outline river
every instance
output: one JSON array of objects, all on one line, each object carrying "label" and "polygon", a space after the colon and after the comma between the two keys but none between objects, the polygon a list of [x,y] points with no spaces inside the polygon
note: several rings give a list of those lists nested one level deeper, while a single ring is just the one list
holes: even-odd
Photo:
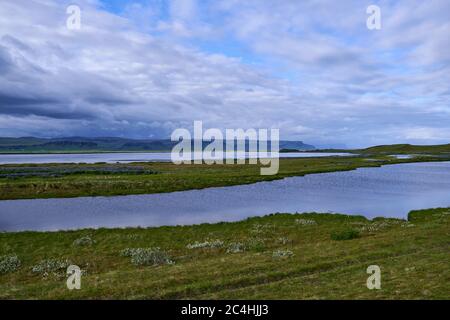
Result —
[{"label": "river", "polygon": [[[171,161],[171,152],[131,153],[102,153],[80,154],[0,154],[0,164],[25,164],[60,163],[100,163],[98,162],[114,163],[118,162],[123,163],[135,162],[158,161],[164,162]],[[303,152],[294,152],[290,153],[279,153],[279,158],[316,157],[345,156],[350,156],[354,154],[346,153],[325,153]],[[245,158],[257,158],[257,153],[247,153]],[[194,153],[193,158],[195,159],[203,157],[201,153]],[[233,157],[231,152],[227,155],[226,153],[224,158],[229,158]]]},{"label": "river", "polygon": [[410,210],[415,209],[450,206],[450,162],[427,162],[390,165],[377,168],[361,168],[351,171],[307,175],[303,177],[292,177],[269,182],[262,182],[246,185],[212,188],[160,194],[102,197],[87,197],[60,199],[8,200],[0,201],[0,230],[7,231],[37,230],[42,231],[68,229],[108,227],[181,225],[241,220],[248,217],[278,212],[334,212],[363,215],[369,218],[379,216],[405,218]]}]

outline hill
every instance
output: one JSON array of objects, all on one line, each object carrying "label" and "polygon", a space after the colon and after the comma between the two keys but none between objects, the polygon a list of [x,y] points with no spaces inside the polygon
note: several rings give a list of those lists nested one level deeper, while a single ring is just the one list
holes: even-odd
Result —
[{"label": "hill", "polygon": [[389,154],[418,154],[439,153],[450,153],[450,144],[438,145],[422,145],[400,144],[396,144],[394,145],[383,145],[371,147],[358,150],[364,153]]},{"label": "hill", "polygon": [[[173,142],[168,139],[134,139],[111,137],[88,138],[84,137],[75,137],[53,138],[49,139],[45,138],[25,137],[18,138],[0,137],[0,153],[65,153],[124,152],[143,152],[170,151],[177,142]],[[314,146],[306,144],[301,141],[280,141],[280,149],[291,149],[303,151],[316,149]],[[205,147],[210,142],[204,142]]]},{"label": "hill", "polygon": [[347,152],[360,154],[367,155],[378,155],[409,154],[435,154],[450,153],[450,144],[436,145],[422,145],[400,144],[394,144],[392,145],[382,145],[359,149],[318,149],[313,152]]}]

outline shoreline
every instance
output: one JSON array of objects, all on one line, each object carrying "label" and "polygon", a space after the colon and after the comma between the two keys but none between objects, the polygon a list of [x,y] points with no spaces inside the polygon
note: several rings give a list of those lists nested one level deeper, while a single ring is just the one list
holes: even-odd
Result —
[{"label": "shoreline", "polygon": [[24,233],[31,234],[46,234],[50,233],[54,234],[59,233],[90,232],[98,232],[104,230],[116,231],[137,230],[146,230],[169,229],[198,228],[204,226],[218,226],[239,224],[251,220],[265,219],[270,217],[286,215],[299,216],[307,216],[311,215],[320,216],[328,216],[345,217],[351,219],[361,219],[370,222],[374,222],[380,220],[393,220],[406,222],[410,221],[410,217],[412,213],[440,210],[450,210],[450,204],[449,207],[421,208],[417,208],[409,211],[406,218],[402,218],[379,216],[368,218],[361,214],[349,214],[338,212],[311,212],[307,211],[303,212],[277,212],[261,215],[257,215],[251,216],[237,220],[229,221],[205,222],[201,223],[169,225],[149,226],[135,226],[113,227],[93,227],[69,229],[51,230],[42,231],[38,230],[4,231],[0,230],[0,234],[20,234]]},{"label": "shoreline", "polygon": [[[154,228],[98,229],[85,229],[72,231],[0,233],[0,259],[14,259],[19,262],[11,266],[0,276],[0,299],[228,299],[448,299],[447,281],[448,264],[442,262],[448,258],[448,226],[450,222],[450,208],[436,208],[410,212],[407,220],[379,218],[369,220],[360,216],[338,214],[276,214],[250,218],[237,222]],[[66,286],[66,269],[69,264],[78,265],[83,272],[80,290],[68,290]],[[367,266],[379,265],[382,271],[382,290],[367,290]],[[148,253],[153,260],[137,259]],[[134,257],[133,252],[142,254]]]}]

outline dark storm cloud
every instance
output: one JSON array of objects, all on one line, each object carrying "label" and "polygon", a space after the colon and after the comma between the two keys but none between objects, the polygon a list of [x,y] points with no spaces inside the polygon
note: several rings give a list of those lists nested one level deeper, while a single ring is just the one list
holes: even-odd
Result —
[{"label": "dark storm cloud", "polygon": [[31,115],[45,117],[53,119],[83,119],[88,120],[95,119],[95,114],[87,112],[76,112],[66,109],[63,104],[59,105],[57,104],[50,108],[48,104],[27,104],[13,105],[9,104],[7,105],[0,105],[0,114],[6,115],[19,116],[29,116]]},{"label": "dark storm cloud", "polygon": [[115,105],[123,105],[130,104],[133,102],[132,101],[124,99],[117,98],[113,98],[106,96],[98,96],[92,97],[88,97],[85,99],[88,103],[93,104],[103,104],[112,106]]},{"label": "dark storm cloud", "polygon": [[53,104],[57,102],[56,100],[47,99],[43,98],[29,98],[21,96],[12,96],[0,93],[0,112],[2,112],[7,113],[5,108],[9,108],[7,107],[13,108],[17,106],[38,105]]},{"label": "dark storm cloud", "polygon": [[6,47],[0,45],[0,73],[3,74],[7,73],[9,71],[13,64],[11,57]]}]

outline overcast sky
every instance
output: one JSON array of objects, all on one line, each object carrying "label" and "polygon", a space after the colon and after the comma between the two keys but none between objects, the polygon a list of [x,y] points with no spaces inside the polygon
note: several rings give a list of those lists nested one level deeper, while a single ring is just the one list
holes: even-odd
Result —
[{"label": "overcast sky", "polygon": [[[0,136],[115,136],[141,138],[167,138],[175,128],[192,126],[194,120],[203,120],[205,127],[230,128],[279,128],[283,139],[296,139],[321,146],[344,145],[354,147],[392,143],[450,143],[450,1],[404,1],[210,0],[144,0],[138,1],[108,0],[0,0]],[[81,9],[81,30],[71,30],[66,27],[66,7],[76,3]],[[376,3],[381,9],[381,30],[368,30],[366,7]]]}]

